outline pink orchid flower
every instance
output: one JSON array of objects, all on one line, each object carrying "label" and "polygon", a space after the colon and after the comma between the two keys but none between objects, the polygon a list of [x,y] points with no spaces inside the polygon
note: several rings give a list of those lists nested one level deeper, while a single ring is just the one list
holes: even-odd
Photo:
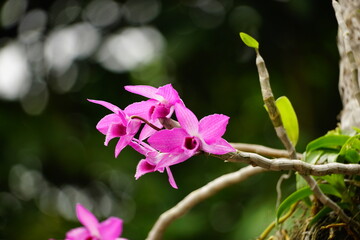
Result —
[{"label": "pink orchid flower", "polygon": [[125,147],[130,143],[134,136],[138,131],[140,127],[141,123],[140,121],[135,119],[131,119],[127,113],[116,106],[110,103],[104,101],[87,99],[89,101],[101,105],[107,108],[113,112],[112,114],[108,114],[99,121],[96,127],[102,134],[106,135],[104,144],[106,147],[111,139],[119,137],[119,140],[115,148],[115,157],[117,157],[123,149]]},{"label": "pink orchid flower", "polygon": [[[169,130],[162,130],[155,133],[148,139],[150,145],[161,152],[175,154],[182,154],[188,158],[202,151],[218,155],[237,151],[222,137],[225,132],[229,117],[221,114],[215,114],[204,117],[199,122],[196,116],[187,108],[183,105],[177,103],[175,106],[175,112],[178,120],[182,128],[176,128]],[[168,165],[169,159],[162,159],[156,166],[160,168]]]},{"label": "pink orchid flower", "polygon": [[[153,148],[149,145],[134,138],[130,144],[133,148],[137,151],[145,156],[147,158],[140,160],[137,166],[136,172],[135,176],[136,180],[142,176],[147,173],[158,171],[162,173],[165,169],[168,175],[168,179],[171,186],[176,189],[178,188],[175,181],[172,173],[170,169],[170,166],[181,162],[187,159],[183,154],[176,154],[162,153]],[[157,164],[162,161],[164,161],[168,164],[161,167],[157,167]]]},{"label": "pink orchid flower", "polygon": [[[159,128],[163,128],[158,118],[170,118],[174,111],[174,104],[183,104],[183,102],[176,91],[170,83],[161,87],[157,88],[150,86],[141,85],[137,85],[125,86],[125,89],[130,92],[146,97],[151,99],[146,101],[138,102],[129,105],[125,110],[129,115],[134,115],[139,116],[147,120]],[[145,125],[140,135],[140,140],[143,140],[153,134],[156,130],[147,125]]]},{"label": "pink orchid flower", "polygon": [[111,217],[104,221],[100,223],[94,215],[88,210],[80,204],[76,204],[76,211],[77,217],[80,222],[84,227],[81,227],[70,230],[66,235],[66,240],[127,240],[123,238],[119,238],[122,232],[122,228],[123,222],[120,218],[115,217]]}]

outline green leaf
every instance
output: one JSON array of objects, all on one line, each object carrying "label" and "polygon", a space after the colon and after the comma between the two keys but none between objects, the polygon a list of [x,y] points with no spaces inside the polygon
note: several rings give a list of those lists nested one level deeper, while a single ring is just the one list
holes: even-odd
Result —
[{"label": "green leaf", "polygon": [[358,133],[360,133],[360,128],[355,127],[351,127]]},{"label": "green leaf", "polygon": [[[286,210],[287,211],[290,208],[292,204],[305,198],[311,195],[312,193],[310,187],[305,187],[303,188],[298,190],[293,193],[286,198],[280,205],[277,211],[276,216],[278,220]],[[324,194],[330,194],[338,197],[341,198],[341,194],[332,186],[327,184],[320,184],[319,186],[321,190],[322,190]]]},{"label": "green leaf", "polygon": [[345,135],[326,135],[312,141],[308,144],[306,148],[306,152],[309,152],[318,149],[325,148],[336,149],[340,149],[346,142],[350,137]]},{"label": "green leaf", "polygon": [[311,220],[309,224],[309,226],[311,226],[315,223],[319,221],[320,219],[324,217],[333,210],[328,207],[323,207]]},{"label": "green leaf", "polygon": [[332,174],[330,175],[322,176],[321,178],[325,180],[331,185],[340,193],[346,191],[346,187],[344,179],[344,175],[342,174]]},{"label": "green leaf", "polygon": [[[310,227],[315,223],[317,222],[322,218],[324,217],[333,210],[328,207],[324,206],[312,219],[311,221],[310,221],[308,226]],[[339,206],[344,209],[349,209],[349,205],[345,203],[338,203]]]},{"label": "green leaf", "polygon": [[240,37],[245,44],[249,47],[257,49],[259,48],[259,43],[254,38],[247,34],[242,32],[240,32]]},{"label": "green leaf", "polygon": [[323,153],[319,159],[313,164],[320,164],[333,163],[337,161],[338,155],[339,157],[338,151],[330,150],[332,149],[327,149],[327,151],[323,151]]},{"label": "green leaf", "polygon": [[352,163],[358,163],[360,160],[360,153],[359,155],[360,149],[360,135],[356,135],[354,136],[349,138],[346,142],[342,147],[339,154],[343,157],[348,161]]},{"label": "green leaf", "polygon": [[311,164],[316,164],[317,162],[324,153],[324,151],[322,150],[313,150],[315,151],[306,152],[304,161]]},{"label": "green leaf", "polygon": [[285,129],[287,133],[290,140],[295,147],[296,145],[298,140],[299,134],[299,127],[297,117],[292,105],[290,101],[286,96],[281,96],[283,97],[279,97],[276,101],[276,105],[280,113],[281,118]]}]

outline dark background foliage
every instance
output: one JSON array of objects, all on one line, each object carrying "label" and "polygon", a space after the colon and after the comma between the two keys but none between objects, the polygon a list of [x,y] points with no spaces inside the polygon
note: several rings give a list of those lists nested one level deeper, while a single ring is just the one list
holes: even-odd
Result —
[{"label": "dark background foliage", "polygon": [[[144,239],[159,215],[174,205],[190,192],[223,174],[237,170],[244,165],[225,163],[211,157],[197,156],[172,168],[180,190],[171,189],[165,174],[155,173],[145,175],[137,181],[133,177],[137,163],[141,156],[128,147],[118,158],[114,158],[115,139],[106,148],[103,144],[104,138],[95,128],[96,122],[109,112],[105,108],[86,102],[87,98],[108,100],[122,108],[135,101],[144,99],[124,91],[123,86],[131,84],[148,84],[157,87],[171,82],[188,106],[199,118],[214,113],[222,113],[231,117],[225,137],[229,141],[261,144],[281,148],[263,106],[253,52],[240,41],[238,34],[241,30],[253,36],[260,42],[260,50],[267,64],[274,93],[277,97],[285,95],[291,100],[298,115],[300,127],[300,139],[297,149],[301,152],[309,141],[336,127],[337,119],[341,106],[337,88],[338,70],[338,54],[336,46],[337,24],[329,1],[292,0],[282,1],[189,0],[185,1],[135,0],[122,1],[104,0],[83,1],[77,0],[40,1],[9,0],[1,2],[0,59],[0,239],[20,239],[35,240],[52,238],[63,239],[67,230],[79,226],[74,214],[74,203],[81,202],[102,219],[112,216],[122,217],[125,223],[123,236],[130,239]],[[167,232],[166,239],[255,239],[274,218],[276,193],[275,186],[280,173],[265,173],[222,191],[172,224]],[[283,187],[284,195],[294,190],[294,181],[289,179]]]}]

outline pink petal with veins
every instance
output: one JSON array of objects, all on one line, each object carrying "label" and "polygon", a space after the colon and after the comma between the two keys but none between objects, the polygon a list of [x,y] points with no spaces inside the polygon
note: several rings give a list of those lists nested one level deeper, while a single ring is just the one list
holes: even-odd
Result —
[{"label": "pink petal with veins", "polygon": [[204,142],[202,144],[201,149],[206,152],[219,155],[224,154],[231,152],[236,152],[236,148],[235,150],[225,139],[220,138],[214,143],[210,145]]},{"label": "pink petal with veins", "polygon": [[211,144],[215,142],[224,135],[229,119],[229,117],[221,114],[214,114],[205,117],[200,120],[199,127],[199,131],[201,136],[202,136],[206,143]]},{"label": "pink petal with veins", "polygon": [[192,112],[187,108],[181,104],[176,104],[175,107],[175,112],[178,120],[182,128],[184,128],[190,135],[194,136],[198,134],[199,128],[199,122],[197,118],[193,112]]},{"label": "pink petal with veins", "polygon": [[158,102],[154,100],[148,100],[146,101],[136,102],[129,105],[124,109],[124,112],[129,116],[139,116],[146,119],[147,120],[149,120],[149,112],[150,108],[156,104]]},{"label": "pink petal with veins", "polygon": [[107,108],[111,111],[117,114],[117,113],[121,111],[122,110],[118,107],[108,102],[100,100],[95,100],[89,99],[87,100],[93,103],[101,105]]},{"label": "pink petal with veins", "polygon": [[141,95],[148,98],[157,99],[158,97],[157,93],[156,95],[157,90],[158,89],[151,86],[143,85],[129,85],[124,87],[126,90],[135,94]]},{"label": "pink petal with veins", "polygon": [[173,105],[177,102],[181,101],[178,93],[172,86],[171,84],[168,84],[158,88],[157,94],[161,96],[166,100],[168,104]]},{"label": "pink petal with veins", "polygon": [[185,137],[189,136],[188,135],[188,134],[184,129],[180,128],[173,128],[175,129],[167,130],[162,130],[155,133],[151,136],[148,140],[151,146],[160,151],[166,153],[178,153],[183,151],[182,148],[184,141]]}]

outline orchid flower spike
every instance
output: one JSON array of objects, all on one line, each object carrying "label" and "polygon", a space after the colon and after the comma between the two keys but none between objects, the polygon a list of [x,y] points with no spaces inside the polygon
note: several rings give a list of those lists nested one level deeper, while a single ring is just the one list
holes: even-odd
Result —
[{"label": "orchid flower spike", "polygon": [[66,235],[66,240],[127,240],[123,238],[119,238],[122,232],[123,226],[123,221],[119,218],[115,217],[111,217],[104,221],[100,223],[94,215],[87,209],[80,204],[76,204],[76,211],[77,217],[80,222],[84,227],[81,227],[70,230]]},{"label": "orchid flower spike", "polygon": [[[184,106],[180,104],[175,104],[175,112],[178,120],[182,128],[176,128],[169,130],[162,130],[155,133],[148,139],[150,145],[161,152],[175,154],[182,154],[188,158],[202,151],[218,155],[237,151],[222,137],[225,132],[229,117],[221,114],[215,114],[207,116],[198,121],[198,120],[194,113]],[[168,165],[168,158],[162,160],[157,164],[157,168],[161,168]]]},{"label": "orchid flower spike", "polygon": [[106,147],[111,139],[119,137],[118,143],[115,148],[115,157],[117,157],[123,149],[125,147],[129,144],[135,135],[138,131],[140,127],[141,123],[138,119],[132,119],[127,115],[125,111],[122,110],[118,107],[110,103],[104,101],[98,100],[94,100],[88,99],[90,102],[101,105],[107,108],[113,112],[112,114],[108,114],[99,121],[96,127],[102,134],[106,135],[104,144]]},{"label": "orchid flower spike", "polygon": [[[133,115],[142,117],[159,128],[163,128],[158,118],[170,118],[174,111],[174,104],[183,104],[183,102],[179,96],[178,92],[173,88],[171,84],[168,84],[161,87],[157,88],[150,86],[141,85],[137,85],[125,86],[125,89],[130,92],[141,95],[150,99],[146,101],[138,102],[134,103],[125,108],[125,111],[131,116]],[[143,140],[153,134],[156,130],[147,125],[145,125],[140,135],[140,140]]]}]

